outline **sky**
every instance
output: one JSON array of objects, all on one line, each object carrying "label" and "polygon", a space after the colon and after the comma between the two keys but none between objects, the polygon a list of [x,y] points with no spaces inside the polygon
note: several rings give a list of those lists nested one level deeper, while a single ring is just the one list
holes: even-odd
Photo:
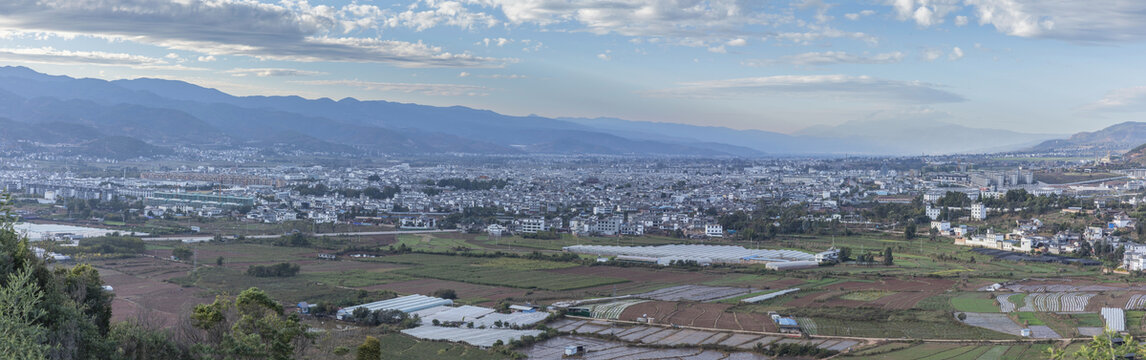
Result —
[{"label": "sky", "polygon": [[794,133],[852,122],[884,126],[941,123],[1033,133],[1068,134],[1138,119],[1146,112],[1146,0],[890,0],[883,1],[633,0],[7,0],[0,3],[0,64],[27,66],[44,73],[107,79],[150,77],[181,80],[239,95],[297,95],[310,98],[381,100],[441,106],[467,106],[506,114],[557,117],[609,117]]}]

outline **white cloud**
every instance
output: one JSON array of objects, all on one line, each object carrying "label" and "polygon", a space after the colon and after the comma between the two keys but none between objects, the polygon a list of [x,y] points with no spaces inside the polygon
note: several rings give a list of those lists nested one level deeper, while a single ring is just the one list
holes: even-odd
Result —
[{"label": "white cloud", "polygon": [[487,47],[492,45],[500,47],[509,44],[513,42],[513,40],[499,37],[500,38],[484,38],[480,41],[474,44],[477,45],[485,46]]},{"label": "white cloud", "polygon": [[214,56],[209,56],[200,56],[196,59],[200,62],[213,62],[217,60]]},{"label": "white cloud", "polygon": [[844,15],[846,19],[853,20],[857,20],[861,18],[862,17],[874,15],[876,12],[873,10],[863,10],[857,13],[848,13]]},{"label": "white cloud", "polygon": [[707,51],[714,53],[718,53],[722,54],[727,53],[727,51],[724,45],[720,45],[720,46],[711,47],[707,48]]},{"label": "white cloud", "polygon": [[1117,89],[1109,92],[1101,99],[1082,108],[1083,110],[1097,112],[1139,112],[1146,111],[1146,86],[1139,86],[1127,88]]},{"label": "white cloud", "polygon": [[167,53],[169,54],[165,55],[165,58],[173,60],[179,60],[180,58],[181,57],[177,54],[173,53]]},{"label": "white cloud", "polygon": [[808,28],[812,31],[804,32],[784,32],[774,35],[775,38],[784,41],[789,41],[793,43],[805,45],[822,39],[841,38],[849,38],[863,41],[873,45],[878,43],[878,39],[874,36],[861,32],[851,32],[843,31],[827,26],[808,25]]},{"label": "white cloud", "polygon": [[[433,28],[439,25],[446,25],[466,29],[471,29],[481,27],[489,28],[502,23],[492,15],[481,12],[472,11],[459,1],[422,0],[414,3],[403,12],[387,16],[383,23],[390,27],[405,27],[421,31]],[[379,15],[386,16],[386,12],[382,11]]]},{"label": "white cloud", "polygon": [[346,36],[349,32],[379,25],[369,18],[387,12],[375,7],[353,4],[339,9],[324,5],[313,6],[304,0],[286,0],[274,5],[248,0],[181,0],[157,1],[123,0],[47,1],[15,0],[0,2],[0,31],[55,34],[61,36],[86,36],[154,45],[173,50],[191,51],[211,55],[239,55],[267,59],[301,61],[379,62],[408,67],[492,67],[504,65],[507,60],[479,57],[463,53],[452,53],[438,47],[417,43],[371,38]]},{"label": "white cloud", "polygon": [[280,68],[238,68],[226,71],[233,76],[242,77],[248,76],[267,77],[285,77],[308,76],[323,75],[323,72]]},{"label": "white cloud", "polygon": [[634,37],[654,37],[668,39],[671,44],[686,40],[703,41],[705,47],[712,47],[730,37],[762,36],[761,30],[750,30],[754,26],[765,26],[790,20],[790,15],[772,14],[764,11],[768,6],[763,2],[739,0],[464,0],[469,4],[499,11],[511,25],[532,24],[546,29],[556,28],[560,31],[582,31],[601,35],[612,34]]},{"label": "white cloud", "polygon": [[871,55],[867,54],[853,54],[841,51],[828,51],[826,52],[811,52],[786,56],[776,59],[747,60],[742,64],[750,66],[761,66],[781,64],[791,64],[801,66],[811,66],[841,64],[885,64],[898,63],[905,57],[904,53],[898,51]]},{"label": "white cloud", "polygon": [[458,77],[468,77],[472,75],[468,72],[464,72],[464,71],[459,73]]},{"label": "white cloud", "polygon": [[489,95],[490,88],[473,85],[449,84],[415,83],[374,82],[355,80],[316,80],[314,81],[301,81],[297,83],[312,85],[332,86],[345,86],[361,88],[366,90],[377,91],[411,93],[417,93],[425,95],[438,96],[484,96]]},{"label": "white cloud", "polygon": [[46,64],[127,66],[127,67],[147,69],[184,70],[203,70],[196,68],[190,68],[179,65],[173,65],[162,59],[123,53],[115,53],[95,51],[75,51],[56,49],[52,47],[41,47],[39,48],[0,48],[0,60],[29,62]]},{"label": "white cloud", "polygon": [[492,74],[490,75],[478,75],[477,77],[481,78],[492,79],[526,79],[527,77],[526,75],[514,74]]},{"label": "white cloud", "polygon": [[927,61],[933,61],[940,58],[943,54],[942,50],[936,49],[926,49],[921,54],[923,58]]},{"label": "white cloud", "polygon": [[724,44],[735,47],[746,46],[747,44],[747,40],[743,38],[738,38],[730,40]]},{"label": "white cloud", "polygon": [[597,58],[604,61],[609,61],[612,59],[610,55],[605,53],[601,53],[597,55]]},{"label": "white cloud", "polygon": [[947,15],[962,8],[958,4],[960,0],[889,0],[888,3],[894,8],[897,18],[902,21],[912,20],[921,27],[929,27],[943,22]]},{"label": "white cloud", "polygon": [[963,26],[968,25],[969,21],[968,17],[960,15],[955,17],[955,22],[954,22],[956,26]]},{"label": "white cloud", "polygon": [[865,101],[874,99],[899,103],[922,104],[956,102],[966,101],[963,97],[940,89],[938,85],[914,81],[883,80],[866,76],[826,75],[812,75],[806,76],[790,75],[679,83],[680,87],[643,92],[646,96],[661,97],[715,99],[719,98],[768,95],[773,96],[783,95],[802,97],[823,97],[844,98]]},{"label": "white cloud", "polygon": [[964,53],[962,49],[956,46],[957,47],[954,47],[949,55],[949,59],[953,61],[956,60],[961,59],[964,55]]},{"label": "white cloud", "polygon": [[973,9],[980,25],[992,25],[1000,32],[1011,36],[1049,38],[1069,41],[1086,42],[1107,42],[1140,41],[1146,39],[1146,2],[1129,0],[1124,1],[1112,0],[1078,1],[1054,0],[965,0]]}]

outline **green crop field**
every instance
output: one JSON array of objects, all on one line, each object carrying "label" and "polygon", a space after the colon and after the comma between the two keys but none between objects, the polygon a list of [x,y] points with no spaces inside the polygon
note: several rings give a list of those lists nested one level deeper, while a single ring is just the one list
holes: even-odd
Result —
[{"label": "green crop field", "polygon": [[302,301],[315,302],[322,300],[332,301],[337,304],[347,299],[357,301],[367,302],[374,300],[369,298],[359,299],[357,290],[336,287],[328,278],[318,277],[323,281],[316,281],[315,277],[303,274],[293,277],[275,278],[271,279],[249,276],[242,272],[220,267],[203,267],[188,276],[170,279],[171,282],[187,286],[194,286],[204,290],[209,294],[227,294],[234,295],[251,287],[258,287],[283,303],[292,304]]},{"label": "green crop field", "polygon": [[469,243],[464,239],[440,237],[433,234],[402,234],[397,236],[398,241],[395,246],[403,244],[414,250],[430,252],[442,252],[453,251],[457,249],[481,249],[481,247]]},{"label": "green crop field", "polygon": [[1084,327],[1103,327],[1104,325],[1103,321],[1101,317],[1098,313],[1080,313],[1078,314],[1070,314],[1069,316],[1076,321],[1077,326]]},{"label": "green crop field", "polygon": [[999,306],[995,304],[995,300],[989,294],[979,293],[964,293],[950,299],[950,304],[955,310],[967,312],[1000,312]]},{"label": "green crop field", "polygon": [[1017,319],[1017,321],[1020,325],[1024,323],[1028,325],[1047,325],[1044,321],[1037,316],[1037,313],[1033,312],[1015,312],[1014,315]]},{"label": "green crop field", "polygon": [[851,354],[845,354],[844,357],[869,359],[906,360],[926,359],[931,360],[983,360],[1016,359],[1037,359],[1045,357],[1045,349],[1051,345],[1043,344],[996,345],[929,344],[917,344],[891,343]]},{"label": "green crop field", "polygon": [[476,236],[472,242],[487,248],[496,249],[504,251],[523,250],[543,250],[560,251],[563,247],[577,245],[604,245],[627,246],[641,246],[675,244],[698,243],[694,240],[655,236],[645,236],[635,237],[631,236],[615,237],[578,237],[568,234],[562,234],[561,239],[529,239],[518,236],[512,236],[493,238],[484,235]]},{"label": "green crop field", "polygon": [[865,301],[863,302],[873,301],[888,295],[895,294],[895,292],[888,291],[874,290],[869,291],[857,291],[848,293],[841,296],[839,298],[844,300]]},{"label": "green crop field", "polygon": [[787,313],[793,316],[812,318],[817,325],[819,335],[904,338],[913,339],[965,339],[974,340],[997,339],[1014,339],[1018,337],[963,324],[952,317],[949,311],[933,310],[891,310],[868,308],[826,307],[801,307],[786,309]]},{"label": "green crop field", "polygon": [[617,278],[556,273],[540,270],[523,270],[519,267],[528,266],[534,268],[558,268],[566,263],[533,260],[521,261],[515,260],[507,262],[500,259],[472,258],[468,257],[424,254],[409,254],[379,258],[383,262],[414,265],[408,268],[395,270],[396,273],[417,277],[465,282],[477,284],[525,288],[534,288],[559,291],[622,283],[628,280]]}]

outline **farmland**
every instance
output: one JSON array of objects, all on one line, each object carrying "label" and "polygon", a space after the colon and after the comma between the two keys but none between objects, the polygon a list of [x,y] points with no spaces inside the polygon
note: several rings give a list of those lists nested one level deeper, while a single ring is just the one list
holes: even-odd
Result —
[{"label": "farmland", "polygon": [[[527,301],[541,304],[594,297],[630,295],[638,298],[589,305],[595,316],[629,322],[648,317],[660,325],[676,325],[721,331],[776,332],[777,328],[767,314],[773,311],[796,317],[807,332],[821,336],[921,339],[1016,340],[1019,327],[1027,325],[1040,336],[1084,336],[1103,323],[1094,313],[1055,314],[1056,309],[1083,309],[1114,304],[1134,306],[1133,295],[1146,293],[1126,289],[1126,283],[1092,281],[1104,277],[1091,268],[996,261],[943,242],[908,242],[874,234],[835,238],[834,244],[862,252],[890,247],[897,253],[894,266],[847,264],[785,272],[769,271],[758,265],[716,266],[699,270],[641,266],[622,267],[597,264],[594,257],[554,257],[562,246],[577,244],[620,245],[632,244],[655,245],[674,241],[668,238],[564,238],[557,240],[514,238],[490,239],[482,235],[449,233],[441,234],[405,234],[358,238],[332,238],[303,247],[282,246],[273,240],[185,244],[149,242],[144,259],[171,267],[153,280],[169,287],[161,294],[127,295],[118,301],[125,313],[132,313],[142,297],[183,299],[163,309],[172,320],[196,302],[208,301],[217,294],[233,294],[256,285],[283,303],[328,301],[346,306],[406,294],[428,294],[444,288],[457,291],[458,303],[489,306]],[[938,359],[1019,358],[1043,351],[1028,345],[973,345],[923,343],[891,345],[869,349],[874,358],[902,359],[924,354]],[[479,359],[490,354],[458,345],[423,342],[392,333],[383,339],[414,354],[426,350]],[[300,265],[298,276],[268,280],[246,275],[247,266],[272,264],[285,261]],[[819,251],[834,245],[830,237],[783,237],[765,247]],[[117,275],[137,260],[101,261],[114,285],[127,286],[148,274]],[[1020,291],[1025,286],[1043,292],[983,293],[978,288],[1014,275],[1043,278],[1007,285]],[[165,260],[176,247],[191,247],[199,260],[197,271],[188,263]],[[800,290],[754,304],[739,303],[740,299],[796,287]],[[377,257],[352,258],[339,251],[340,246],[382,251]],[[1128,331],[1140,334],[1143,312],[1127,312]],[[660,336],[641,337],[650,341],[684,341],[700,335],[689,333]],[[322,253],[341,254],[338,261],[316,259]],[[966,325],[954,317],[955,311],[971,315]],[[997,296],[1013,304],[1008,317]],[[222,256],[222,267],[214,262]]]},{"label": "farmland", "polygon": [[932,359],[936,360],[947,359],[985,360],[1004,359],[1020,359],[1041,358],[1045,356],[1045,352],[1049,345],[1043,344],[995,345],[949,344],[911,344],[894,342],[880,345],[845,355],[843,357],[856,358],[899,360]]},{"label": "farmland", "polygon": [[560,291],[623,283],[627,281],[619,278],[586,276],[554,273],[538,270],[530,270],[521,268],[546,269],[569,267],[564,264],[534,260],[524,260],[506,261],[501,259],[491,260],[480,258],[419,254],[411,254],[382,258],[381,262],[409,265],[413,266],[395,272],[416,277],[458,281],[479,284],[523,288],[533,288]]}]

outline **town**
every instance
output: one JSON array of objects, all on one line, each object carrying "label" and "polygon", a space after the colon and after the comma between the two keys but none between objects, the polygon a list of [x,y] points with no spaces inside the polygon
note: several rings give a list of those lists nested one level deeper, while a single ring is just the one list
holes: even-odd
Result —
[{"label": "town", "polygon": [[[62,161],[26,154],[1,162],[0,189],[9,195],[17,232],[31,240],[35,252],[59,265],[79,261],[98,266],[114,299],[115,319],[127,319],[143,311],[174,324],[194,303],[207,303],[207,293],[236,293],[268,276],[281,285],[258,286],[293,310],[320,323],[393,328],[385,339],[406,336],[467,346],[535,357],[607,352],[630,354],[647,346],[675,346],[671,353],[750,356],[913,353],[916,341],[936,340],[954,350],[989,351],[990,346],[960,345],[949,340],[1001,341],[1002,351],[1034,354],[1048,347],[1029,340],[1082,338],[1108,330],[1138,335],[1146,306],[1146,290],[1129,281],[1117,286],[1098,278],[1137,278],[1146,266],[1146,246],[1141,241],[1146,171],[1100,159],[1085,161],[1026,160],[1022,157],[959,156],[896,158],[703,159],[699,158],[582,156],[390,159],[365,165],[325,165],[318,153],[310,165],[268,164],[240,151],[209,165],[177,165],[179,156],[144,162],[87,159],[99,165],[75,170]],[[929,310],[905,321],[910,333],[881,325],[881,318],[913,309]],[[840,307],[860,306],[863,318],[837,313]],[[328,351],[354,344],[327,339]],[[963,330],[938,332],[929,329],[952,326]],[[818,311],[799,307],[805,303],[822,305]],[[1072,311],[1066,317],[1047,311]]]}]

